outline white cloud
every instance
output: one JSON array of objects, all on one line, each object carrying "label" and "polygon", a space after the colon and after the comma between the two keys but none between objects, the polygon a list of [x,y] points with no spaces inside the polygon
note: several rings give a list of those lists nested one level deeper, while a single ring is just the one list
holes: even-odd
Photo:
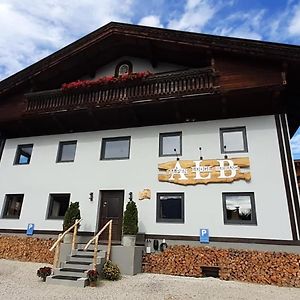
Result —
[{"label": "white cloud", "polygon": [[63,1],[53,0],[33,0],[29,1],[9,0],[1,0],[0,7],[0,61],[1,77],[6,77],[33,63],[95,29],[111,21],[130,22],[132,14],[132,7],[134,0],[103,0],[99,1],[89,0],[82,1],[78,0],[67,0]]},{"label": "white cloud", "polygon": [[139,25],[142,25],[154,27],[160,27],[162,28],[163,26],[160,21],[160,20],[159,16],[153,15],[149,15],[144,17],[140,20]]},{"label": "white cloud", "polygon": [[214,5],[211,1],[207,0],[187,0],[186,4],[184,8],[184,12],[180,17],[169,20],[167,27],[173,29],[179,30],[196,31],[200,31],[203,27],[215,14],[218,10],[218,5]]},{"label": "white cloud", "polygon": [[262,40],[262,24],[264,20],[265,10],[260,10],[258,11],[254,10],[247,12],[237,12],[233,14],[219,22],[218,26],[214,30],[214,34],[221,35],[236,37],[249,39]]},{"label": "white cloud", "polygon": [[289,24],[288,29],[288,33],[293,36],[300,36],[300,4],[296,5],[298,6],[293,7],[293,15]]}]

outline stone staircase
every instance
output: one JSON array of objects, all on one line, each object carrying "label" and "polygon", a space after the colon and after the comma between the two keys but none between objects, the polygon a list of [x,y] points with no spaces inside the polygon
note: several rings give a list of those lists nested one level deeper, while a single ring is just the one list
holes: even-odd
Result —
[{"label": "stone staircase", "polygon": [[[53,275],[47,277],[46,283],[53,284],[73,286],[80,287],[85,287],[88,283],[87,275],[87,271],[93,268],[93,257],[94,249],[89,249],[84,251],[79,244],[79,249],[75,250],[72,254],[68,256],[66,261],[62,263],[61,268],[55,269],[53,271]],[[106,251],[98,249],[97,264],[96,268],[99,272],[102,268],[103,264],[105,263],[105,259]]]}]

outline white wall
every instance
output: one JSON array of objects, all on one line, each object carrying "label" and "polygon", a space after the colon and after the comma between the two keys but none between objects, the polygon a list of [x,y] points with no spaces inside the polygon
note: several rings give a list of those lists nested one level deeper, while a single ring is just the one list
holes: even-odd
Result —
[{"label": "white wall", "polygon": [[[114,76],[115,74],[115,69],[118,64],[123,61],[128,60],[132,63],[133,69],[132,71],[136,73],[137,72],[143,72],[148,71],[152,73],[156,73],[167,72],[185,69],[187,67],[183,66],[177,65],[164,62],[158,62],[156,67],[154,69],[153,67],[149,60],[144,59],[136,57],[123,56],[118,59],[111,62],[106,65],[103,66],[96,71],[96,75],[93,79],[96,79],[105,76]],[[91,79],[89,76],[83,76],[82,79]]]},{"label": "white wall", "polygon": [[[62,220],[45,220],[49,193],[71,193],[71,201],[79,201],[83,220],[81,231],[95,231],[100,190],[125,189],[125,206],[128,199],[128,194],[131,190],[138,205],[140,231],[153,234],[199,235],[199,228],[209,228],[211,236],[222,237],[266,238],[277,239],[291,239],[289,219],[274,118],[273,116],[258,117],[178,124],[93,132],[23,138],[7,140],[0,165],[0,209],[2,210],[5,193],[25,193],[20,219],[16,220],[0,219],[0,228],[25,229],[28,223],[35,223],[36,230],[61,230]],[[231,183],[200,185],[186,187],[157,181],[158,164],[174,159],[167,157],[158,157],[159,132],[182,131],[183,152],[182,159],[192,160],[199,158],[199,145],[203,148],[203,158],[222,158],[220,150],[219,127],[246,126],[249,152],[234,155],[230,157],[250,156],[252,178],[251,182],[238,181]],[[257,225],[224,225],[222,201],[222,192],[254,192],[257,218]],[[185,193],[185,224],[156,223],[156,193],[178,191]],[[131,135],[131,143],[130,160],[100,161],[101,138],[122,136]],[[78,140],[74,163],[55,163],[59,141]],[[30,165],[13,165],[17,144],[34,143]],[[150,187],[153,197],[149,200],[138,201],[138,192]],[[94,192],[94,202],[89,201],[89,192]]]}]

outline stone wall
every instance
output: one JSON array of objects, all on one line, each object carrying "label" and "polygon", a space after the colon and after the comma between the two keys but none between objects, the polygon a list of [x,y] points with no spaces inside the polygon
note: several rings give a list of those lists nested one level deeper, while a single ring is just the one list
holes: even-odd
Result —
[{"label": "stone wall", "polygon": [[54,240],[50,240],[28,237],[10,236],[4,235],[0,235],[0,258],[5,259],[22,261],[41,262],[52,264],[53,263],[54,253],[49,251],[50,247],[54,244]]},{"label": "stone wall", "polygon": [[273,252],[260,252],[251,250],[220,249],[208,247],[174,246],[168,248],[163,252],[154,253],[145,255],[143,259],[143,268],[144,272],[157,273],[174,275],[202,277],[201,266],[218,266],[220,269],[220,278],[224,280],[235,280],[244,281],[262,284],[272,284],[281,286],[300,287],[300,255],[287,253]]}]

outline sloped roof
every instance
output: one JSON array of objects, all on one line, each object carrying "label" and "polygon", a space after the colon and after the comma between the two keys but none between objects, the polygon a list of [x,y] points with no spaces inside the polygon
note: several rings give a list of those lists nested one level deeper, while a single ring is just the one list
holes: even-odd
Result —
[{"label": "sloped roof", "polygon": [[249,56],[263,57],[263,58],[286,61],[300,62],[300,46],[243,39],[210,35],[206,34],[186,32],[167,29],[155,28],[137,25],[133,25],[121,23],[111,22],[58,51],[0,82],[0,95],[38,76],[42,73],[56,67],[72,57],[74,58],[91,47],[97,45],[101,46],[101,43],[112,36],[118,37],[122,36],[130,39],[147,40],[152,43],[167,43],[179,46],[187,46],[214,52],[223,52]]}]

